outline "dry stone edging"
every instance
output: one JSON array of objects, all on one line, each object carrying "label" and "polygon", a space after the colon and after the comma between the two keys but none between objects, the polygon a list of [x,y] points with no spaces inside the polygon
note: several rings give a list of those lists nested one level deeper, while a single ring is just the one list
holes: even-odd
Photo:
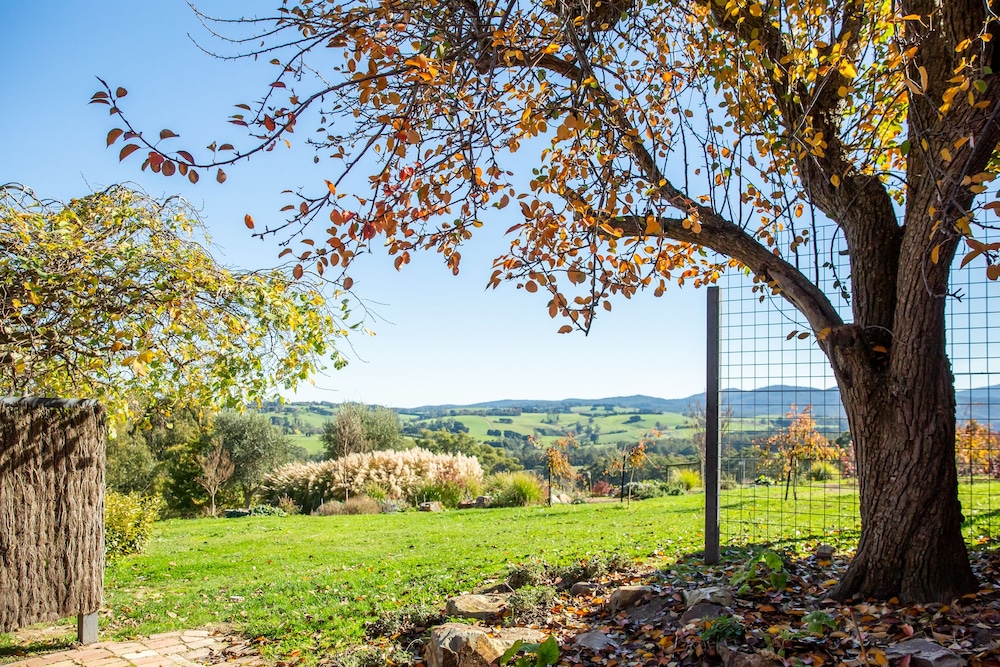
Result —
[{"label": "dry stone edging", "polygon": [[509,596],[504,594],[467,594],[449,598],[446,603],[446,615],[452,617],[487,621],[501,616],[507,608],[507,600]]},{"label": "dry stone edging", "polygon": [[964,667],[966,661],[953,651],[931,640],[919,638],[904,641],[887,648],[885,654],[887,658],[894,659],[910,656],[910,667]]},{"label": "dry stone edging", "polygon": [[432,628],[425,656],[427,667],[488,667],[518,640],[528,643],[539,643],[545,640],[546,636],[542,631],[526,628],[487,629],[483,627],[459,623],[448,623]]}]

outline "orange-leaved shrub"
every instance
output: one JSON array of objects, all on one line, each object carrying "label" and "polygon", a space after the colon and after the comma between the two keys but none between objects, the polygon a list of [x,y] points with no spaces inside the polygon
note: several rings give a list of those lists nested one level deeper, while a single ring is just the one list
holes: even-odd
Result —
[{"label": "orange-leaved shrub", "polygon": [[477,459],[459,454],[435,454],[419,447],[403,451],[382,451],[352,454],[338,459],[319,462],[290,464],[277,469],[265,479],[262,492],[267,501],[274,502],[282,496],[288,496],[308,514],[326,501],[344,499],[375,487],[384,490],[386,497],[394,499],[410,497],[422,484],[460,481],[464,485],[478,485],[484,474]]}]

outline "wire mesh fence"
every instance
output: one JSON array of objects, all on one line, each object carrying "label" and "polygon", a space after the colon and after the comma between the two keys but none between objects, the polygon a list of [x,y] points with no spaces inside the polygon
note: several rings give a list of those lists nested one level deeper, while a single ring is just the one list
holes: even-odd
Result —
[{"label": "wire mesh fence", "polygon": [[[722,484],[720,524],[722,544],[765,543],[807,537],[828,540],[856,538],[860,528],[857,494],[848,425],[829,363],[810,335],[808,325],[793,307],[741,273],[731,271],[721,284],[720,353]],[[957,411],[956,452],[966,539],[973,543],[1000,536],[1000,359],[1000,333],[990,329],[990,318],[1000,305],[1000,284],[986,280],[981,269],[954,269],[947,313],[948,349],[955,380]],[[815,279],[828,295],[841,295],[849,271],[834,227],[812,227],[813,251],[795,257],[799,268]],[[794,472],[787,456],[795,440],[814,436],[812,451],[799,451]],[[832,299],[846,321],[851,320],[848,300],[836,296]],[[809,479],[815,466],[831,475],[827,480]],[[775,459],[778,451],[786,453],[784,462]]]}]

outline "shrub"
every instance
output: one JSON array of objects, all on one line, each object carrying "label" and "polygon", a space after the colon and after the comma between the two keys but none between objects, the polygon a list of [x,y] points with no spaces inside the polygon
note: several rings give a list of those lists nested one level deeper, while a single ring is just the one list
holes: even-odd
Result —
[{"label": "shrub", "polygon": [[600,480],[594,484],[591,492],[594,497],[605,497],[614,495],[615,487],[605,480]]},{"label": "shrub", "polygon": [[345,514],[344,503],[337,501],[329,501],[321,505],[312,512],[313,515],[322,516],[340,515]]},{"label": "shrub", "polygon": [[262,504],[260,505],[256,505],[250,508],[248,514],[250,516],[278,516],[280,517],[287,516],[287,512],[279,507]]},{"label": "shrub", "polygon": [[300,509],[293,499],[286,495],[277,498],[277,506],[288,515],[300,514]]},{"label": "shrub", "polygon": [[511,624],[522,624],[542,620],[549,607],[555,599],[556,595],[555,589],[549,586],[528,586],[517,589],[507,600],[509,615],[507,619]]},{"label": "shrub", "polygon": [[561,585],[567,587],[577,582],[594,580],[614,572],[624,572],[632,569],[633,563],[628,556],[616,552],[608,554],[597,554],[582,559],[568,566],[559,569],[554,573],[561,580]]},{"label": "shrub", "polygon": [[626,496],[631,496],[632,499],[642,500],[670,495],[681,495],[684,491],[684,486],[676,482],[667,483],[651,480],[650,481],[632,482],[626,485],[624,491]]},{"label": "shrub", "polygon": [[375,500],[366,496],[360,495],[351,497],[343,503],[343,509],[345,514],[378,514],[380,510],[379,503]]},{"label": "shrub", "polygon": [[676,468],[671,471],[670,481],[683,485],[685,491],[690,491],[695,488],[700,488],[702,484],[700,473],[692,469],[680,469]]},{"label": "shrub", "polygon": [[735,477],[731,474],[723,472],[720,477],[720,490],[730,490],[739,488],[739,484]]},{"label": "shrub", "polygon": [[519,507],[541,503],[545,497],[544,487],[542,482],[536,475],[525,472],[508,472],[494,475],[486,481],[486,492],[493,498],[492,507]]},{"label": "shrub", "polygon": [[445,507],[454,508],[468,495],[464,484],[457,480],[442,480],[440,481],[427,481],[415,487],[409,495],[408,499],[410,503],[415,505],[424,502],[438,501]]},{"label": "shrub", "polygon": [[544,582],[547,577],[546,566],[540,559],[531,559],[522,563],[512,564],[508,564],[508,572],[506,578],[506,582],[509,587],[516,590],[528,586],[536,586]]},{"label": "shrub", "polygon": [[161,498],[144,496],[136,494],[122,494],[109,490],[105,494],[105,552],[110,557],[118,557],[142,552],[152,535],[152,529],[161,507]]},{"label": "shrub", "polygon": [[831,481],[837,477],[838,470],[837,466],[832,463],[824,461],[817,461],[812,463],[811,467],[807,474],[807,479],[819,482]]}]

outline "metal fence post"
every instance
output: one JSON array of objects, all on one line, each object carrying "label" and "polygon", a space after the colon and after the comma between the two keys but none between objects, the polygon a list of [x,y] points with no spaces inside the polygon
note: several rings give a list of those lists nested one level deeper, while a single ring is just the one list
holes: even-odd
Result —
[{"label": "metal fence post", "polygon": [[710,564],[719,563],[720,555],[720,390],[719,384],[720,370],[720,287],[711,285],[707,290],[707,327],[706,356],[707,362],[705,416],[706,420],[705,441],[705,477],[704,481],[705,495],[705,563]]}]

